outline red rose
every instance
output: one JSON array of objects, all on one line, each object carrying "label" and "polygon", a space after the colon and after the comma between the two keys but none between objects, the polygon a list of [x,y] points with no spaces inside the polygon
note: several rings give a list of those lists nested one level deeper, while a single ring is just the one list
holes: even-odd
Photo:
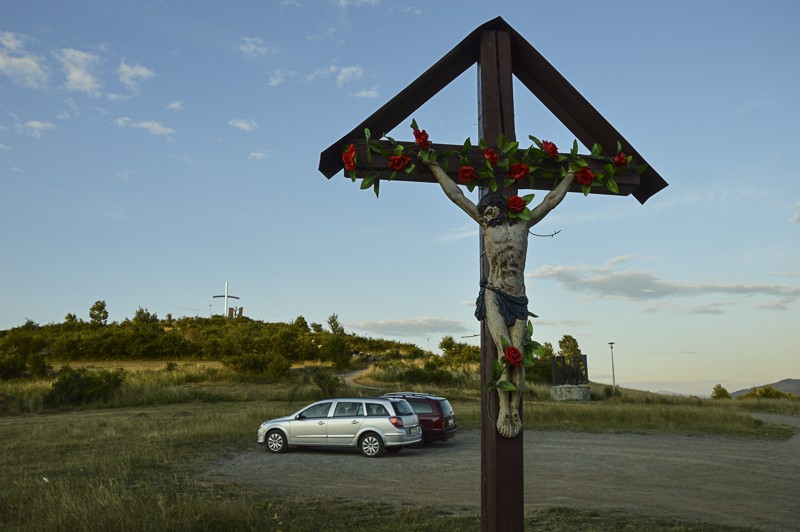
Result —
[{"label": "red rose", "polygon": [[513,163],[510,167],[507,175],[515,180],[519,180],[527,176],[530,171],[529,166],[523,163]]},{"label": "red rose", "polygon": [[489,162],[489,165],[496,166],[498,161],[498,155],[493,148],[486,148],[483,152],[484,159]]},{"label": "red rose", "polygon": [[522,365],[523,360],[523,356],[519,349],[512,346],[507,346],[504,350],[504,357],[507,363],[511,366],[517,367]]},{"label": "red rose", "polygon": [[424,150],[429,148],[431,143],[430,143],[428,135],[426,131],[422,130],[414,129],[413,132],[415,139],[416,143],[420,149]]},{"label": "red rose", "polygon": [[508,209],[513,212],[518,213],[523,211],[526,207],[525,200],[517,195],[513,195],[508,200]]},{"label": "red rose", "polygon": [[548,155],[553,158],[558,158],[558,150],[557,146],[553,143],[549,141],[544,140],[542,143],[542,148],[544,152]]},{"label": "red rose", "polygon": [[406,155],[391,155],[388,160],[388,164],[391,169],[395,171],[401,171],[405,169],[409,165],[411,161],[410,157]]},{"label": "red rose", "polygon": [[624,152],[621,151],[615,156],[614,161],[614,165],[619,166],[626,166],[627,164],[627,157]]},{"label": "red rose", "polygon": [[582,185],[590,185],[595,178],[595,174],[587,167],[581,167],[576,175],[577,181]]},{"label": "red rose", "polygon": [[346,171],[354,171],[356,168],[355,155],[356,157],[356,150],[354,144],[350,144],[342,155],[342,159],[344,163]]},{"label": "red rose", "polygon": [[460,167],[458,171],[459,182],[464,184],[468,184],[478,179],[478,175],[477,174],[472,166],[465,165]]}]

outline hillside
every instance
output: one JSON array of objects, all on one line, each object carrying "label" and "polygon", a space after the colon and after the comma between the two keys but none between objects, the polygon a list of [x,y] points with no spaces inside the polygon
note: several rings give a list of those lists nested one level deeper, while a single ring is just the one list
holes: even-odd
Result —
[{"label": "hillside", "polygon": [[[790,393],[797,395],[800,395],[800,379],[784,379],[775,383],[755,387],[758,388],[762,388],[766,386],[770,386],[780,391]],[[730,393],[732,397],[736,398],[753,390],[749,388]]]}]

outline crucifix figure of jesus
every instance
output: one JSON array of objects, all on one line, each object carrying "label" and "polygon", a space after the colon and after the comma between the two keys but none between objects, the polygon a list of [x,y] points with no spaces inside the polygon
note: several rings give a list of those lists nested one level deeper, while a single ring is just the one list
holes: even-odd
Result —
[{"label": "crucifix figure of jesus", "polygon": [[[435,161],[424,161],[448,198],[482,227],[484,248],[489,265],[488,279],[481,280],[481,291],[477,301],[476,318],[485,320],[497,349],[499,361],[504,362],[504,348],[501,339],[506,339],[510,345],[522,351],[527,327],[528,312],[524,278],[529,231],[562,201],[576,176],[571,169],[531,212],[529,220],[509,217],[507,201],[498,191],[485,194],[476,205]],[[500,435],[512,439],[522,431],[522,423],[519,413],[519,404],[524,388],[524,365],[506,364],[500,379],[512,383],[515,390],[507,391],[498,388],[499,410],[496,426]]]}]

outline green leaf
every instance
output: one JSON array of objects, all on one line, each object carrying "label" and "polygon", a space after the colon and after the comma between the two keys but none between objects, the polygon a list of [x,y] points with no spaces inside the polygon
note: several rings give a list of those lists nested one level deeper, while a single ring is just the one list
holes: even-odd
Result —
[{"label": "green leaf", "polygon": [[535,196],[535,193],[531,193],[533,194],[528,194],[523,196],[522,198],[526,203],[527,204],[531,202]]},{"label": "green leaf", "polygon": [[415,172],[416,170],[415,164],[414,163],[410,163],[404,170],[406,174],[410,174]]},{"label": "green leaf", "polygon": [[515,385],[508,381],[501,381],[497,382],[497,388],[503,391],[509,392],[516,391],[516,388],[517,389]]},{"label": "green leaf", "polygon": [[448,171],[449,163],[447,158],[443,158],[440,162],[439,160],[438,163],[444,172],[447,173]]},{"label": "green leaf", "polygon": [[480,140],[479,138],[479,147],[483,150],[487,148],[488,146],[488,145],[485,140],[486,139],[481,138]]},{"label": "green leaf", "polygon": [[516,214],[518,218],[526,221],[530,220],[531,213],[530,209],[527,207],[522,211]]},{"label": "green leaf", "polygon": [[391,137],[390,137],[387,135],[384,137],[390,142],[392,146],[396,146],[397,145],[397,141]]},{"label": "green leaf", "polygon": [[397,171],[392,171],[392,172],[389,177],[388,180],[392,180],[396,177],[397,173]]},{"label": "green leaf", "polygon": [[415,130],[418,130],[419,128],[417,124],[415,119],[412,119],[411,128]]},{"label": "green leaf", "polygon": [[491,179],[489,183],[489,187],[492,191],[493,192],[497,192],[498,188],[498,187],[497,183],[495,179]]},{"label": "green leaf", "polygon": [[635,170],[635,173],[640,174],[644,172],[648,167],[648,165],[646,164],[642,164],[644,165],[637,166]]},{"label": "green leaf", "polygon": [[374,176],[365,176],[361,183],[360,187],[361,191],[371,187],[374,181],[376,176],[372,175]]},{"label": "green leaf", "polygon": [[506,144],[506,146],[501,151],[507,155],[515,154],[519,147],[519,142],[515,141],[514,141]]},{"label": "green leaf", "polygon": [[461,152],[462,156],[466,156],[469,152],[471,150],[472,146],[470,139],[471,138],[467,138],[464,142]]},{"label": "green leaf", "polygon": [[601,145],[597,143],[595,143],[592,147],[591,152],[592,156],[599,157],[602,153],[603,150]]},{"label": "green leaf", "polygon": [[617,141],[616,152],[617,154],[621,152],[622,150],[622,146],[620,141]]},{"label": "green leaf", "polygon": [[570,153],[573,157],[577,156],[578,150],[578,145],[577,140],[574,140],[573,143],[572,149]]},{"label": "green leaf", "polygon": [[540,140],[532,135],[529,135],[529,139],[537,145],[539,149],[542,149],[542,144]]},{"label": "green leaf", "polygon": [[430,154],[428,150],[424,150],[420,152],[418,156],[420,160],[424,162],[428,162],[430,158],[431,153],[435,154],[435,152],[430,152]]},{"label": "green leaf", "polygon": [[497,381],[500,377],[505,367],[499,360],[495,359],[492,364],[492,376],[493,374],[492,380]]},{"label": "green leaf", "polygon": [[606,183],[606,187],[607,189],[615,194],[619,194],[619,189],[618,185],[616,181],[613,177],[609,177],[609,178]]},{"label": "green leaf", "polygon": [[591,190],[591,186],[589,185],[581,185],[582,191],[584,195],[584,196],[588,196]]},{"label": "green leaf", "polygon": [[400,144],[396,144],[393,149],[393,155],[398,156],[403,154],[404,146]]},{"label": "green leaf", "polygon": [[501,334],[501,346],[503,350],[504,350],[511,345],[509,341],[503,336]]}]

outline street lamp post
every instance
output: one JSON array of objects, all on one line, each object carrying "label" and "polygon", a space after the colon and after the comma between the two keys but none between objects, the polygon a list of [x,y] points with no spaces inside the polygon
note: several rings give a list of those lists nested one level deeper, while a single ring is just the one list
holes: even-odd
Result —
[{"label": "street lamp post", "polygon": [[612,373],[612,388],[613,392],[612,395],[616,394],[615,372],[614,365],[614,358],[613,349],[615,342],[611,341],[613,342],[609,342],[610,349],[611,351]]}]

